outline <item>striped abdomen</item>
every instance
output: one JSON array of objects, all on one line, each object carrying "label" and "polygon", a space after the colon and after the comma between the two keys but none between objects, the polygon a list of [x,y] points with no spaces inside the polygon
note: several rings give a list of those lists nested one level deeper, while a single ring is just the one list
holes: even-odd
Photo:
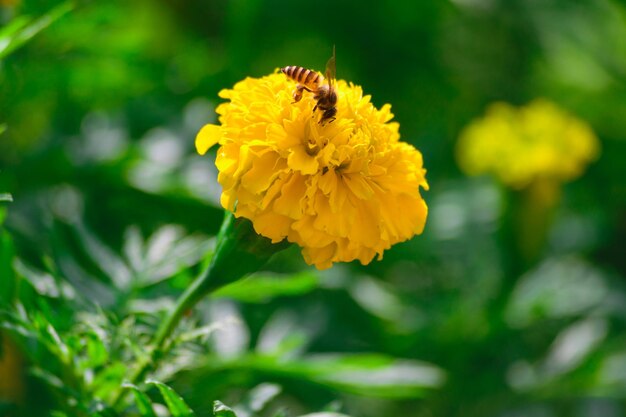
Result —
[{"label": "striped abdomen", "polygon": [[315,71],[311,70],[298,66],[288,66],[281,69],[281,73],[282,72],[288,77],[312,90],[316,89],[321,82],[325,79],[320,74]]}]

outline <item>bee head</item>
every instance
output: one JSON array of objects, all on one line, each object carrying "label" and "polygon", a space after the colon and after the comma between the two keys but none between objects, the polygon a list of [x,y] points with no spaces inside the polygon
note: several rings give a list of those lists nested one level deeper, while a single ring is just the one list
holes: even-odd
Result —
[{"label": "bee head", "polygon": [[337,109],[336,107],[332,107],[324,111],[322,118],[324,120],[328,120],[329,118],[331,123],[334,120],[337,113]]}]

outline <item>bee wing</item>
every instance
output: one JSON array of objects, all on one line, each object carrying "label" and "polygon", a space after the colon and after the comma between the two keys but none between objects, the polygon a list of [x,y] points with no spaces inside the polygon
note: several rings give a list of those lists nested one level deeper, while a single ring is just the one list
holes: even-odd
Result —
[{"label": "bee wing", "polygon": [[328,80],[329,86],[333,86],[332,85],[336,77],[336,67],[335,50],[335,46],[333,46],[333,53],[331,57],[327,62],[326,66],[325,75],[326,79]]}]

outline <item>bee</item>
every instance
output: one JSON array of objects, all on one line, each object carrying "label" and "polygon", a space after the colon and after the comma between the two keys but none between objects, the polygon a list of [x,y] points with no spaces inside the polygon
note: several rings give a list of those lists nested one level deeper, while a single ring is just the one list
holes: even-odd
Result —
[{"label": "bee", "polygon": [[316,104],[313,110],[315,112],[318,108],[322,113],[319,124],[323,125],[331,122],[335,120],[337,111],[336,105],[337,101],[337,95],[334,87],[336,70],[335,59],[335,50],[333,47],[333,54],[326,64],[325,77],[320,75],[318,72],[298,66],[289,66],[281,68],[281,72],[291,79],[298,83],[293,93],[294,103],[298,103],[301,99],[305,90],[314,94],[314,100],[316,100]]}]

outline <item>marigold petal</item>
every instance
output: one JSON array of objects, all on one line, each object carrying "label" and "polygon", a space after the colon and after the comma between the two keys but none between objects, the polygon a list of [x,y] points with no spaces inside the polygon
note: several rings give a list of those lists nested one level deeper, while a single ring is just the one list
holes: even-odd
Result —
[{"label": "marigold petal", "polygon": [[281,195],[274,202],[274,210],[278,213],[289,217],[293,219],[300,219],[303,215],[304,209],[301,203],[306,191],[306,186],[304,177],[295,173],[287,182],[285,182],[281,190]]},{"label": "marigold petal", "polygon": [[335,191],[337,187],[337,176],[334,169],[330,169],[322,175],[319,179],[319,183],[318,185],[320,189],[324,194],[328,195]]},{"label": "marigold petal", "polygon": [[[365,265],[396,243],[410,238],[423,230],[428,208],[419,191],[427,187],[421,154],[413,146],[399,141],[398,123],[389,121],[393,117],[388,104],[377,110],[359,87],[337,79],[336,90],[338,95],[337,116],[333,123],[319,124],[320,112],[314,109],[316,102],[312,94],[305,92],[298,103],[293,103],[292,94],[296,84],[279,72],[259,79],[247,78],[239,82],[231,89],[221,90],[220,96],[229,100],[216,108],[222,126],[204,127],[196,141],[199,152],[204,153],[212,145],[218,142],[222,145],[217,154],[218,181],[223,187],[221,204],[239,217],[250,218],[256,231],[276,242],[286,239],[301,246],[304,260],[319,269],[329,268],[334,262],[359,261]],[[583,144],[571,149],[585,149]]]},{"label": "marigold petal", "polygon": [[337,244],[333,242],[324,247],[320,248],[304,248],[302,252],[304,258],[306,262],[310,265],[315,265],[316,268],[320,270],[328,269],[332,266],[333,258],[337,251]]},{"label": "marigold petal", "polygon": [[284,164],[281,164],[280,156],[273,152],[268,152],[256,159],[248,171],[241,177],[241,186],[256,194],[260,193],[268,188],[276,177],[281,173],[281,168],[284,168]]},{"label": "marigold petal", "polygon": [[197,152],[201,155],[204,155],[209,149],[220,141],[222,136],[221,131],[221,127],[217,125],[211,124],[207,124],[201,128],[196,137],[195,144]]},{"label": "marigold petal", "polygon": [[264,211],[264,212],[255,217],[253,225],[256,232],[271,239],[273,243],[277,243],[283,240],[287,236],[292,223],[292,219],[286,216],[281,215],[271,211]]},{"label": "marigold petal", "polygon": [[235,204],[236,200],[235,196],[231,193],[225,191],[221,193],[220,199],[220,203],[224,209],[231,211],[234,211]]},{"label": "marigold petal", "polygon": [[368,204],[363,204],[363,202],[355,201],[355,197],[350,197],[350,204],[355,210],[354,221],[351,233],[351,239],[366,247],[373,248],[380,239],[380,227],[378,217],[378,209],[375,202],[371,202]]},{"label": "marigold petal", "polygon": [[315,228],[315,218],[311,216],[306,216],[292,223],[290,235],[294,241],[306,243],[307,247],[319,248],[324,247],[332,243],[335,239],[334,237]]},{"label": "marigold petal", "polygon": [[319,163],[315,157],[308,154],[303,146],[297,146],[291,150],[287,160],[289,168],[290,168],[296,171],[300,171],[303,174],[312,174],[316,173],[319,167]]},{"label": "marigold petal", "polygon": [[364,200],[368,200],[372,197],[373,193],[372,187],[366,181],[361,174],[349,174],[343,176],[343,181],[357,198]]},{"label": "marigold petal", "polygon": [[254,154],[251,150],[249,145],[242,145],[240,149],[238,162],[236,171],[233,173],[233,177],[238,180],[252,167],[253,162],[255,158]]},{"label": "marigold petal", "polygon": [[332,210],[328,197],[318,193],[315,203],[315,211],[317,215],[314,222],[314,227],[319,230],[321,230],[330,235],[338,237],[347,237],[349,234],[352,228],[354,217],[346,215],[340,215]]}]

